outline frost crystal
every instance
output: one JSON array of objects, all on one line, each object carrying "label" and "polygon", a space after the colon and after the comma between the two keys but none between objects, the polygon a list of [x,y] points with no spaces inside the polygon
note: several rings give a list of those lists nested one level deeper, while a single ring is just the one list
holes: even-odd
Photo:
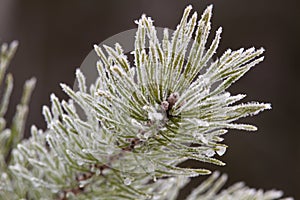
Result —
[{"label": "frost crystal", "polygon": [[156,113],[148,113],[148,119],[151,121],[159,121],[163,119],[163,115],[160,113],[154,112]]},{"label": "frost crystal", "polygon": [[218,146],[220,147],[216,147],[219,149],[216,151],[219,156],[225,155],[224,154],[226,151],[226,147],[222,146]]}]

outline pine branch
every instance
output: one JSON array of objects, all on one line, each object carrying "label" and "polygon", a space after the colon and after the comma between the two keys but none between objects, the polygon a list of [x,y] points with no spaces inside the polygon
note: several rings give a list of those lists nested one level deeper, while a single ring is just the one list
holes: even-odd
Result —
[{"label": "pine branch", "polygon": [[284,195],[282,191],[274,190],[270,190],[265,192],[260,189],[258,190],[245,186],[243,182],[237,183],[224,190],[220,191],[227,179],[227,175],[223,174],[221,177],[219,172],[214,172],[211,176],[195,189],[192,192],[187,198],[186,200],[217,200],[232,199],[247,200],[251,199],[256,200],[254,199],[265,200],[277,199],[286,200],[292,200],[292,198],[280,198]]},{"label": "pine branch", "polygon": [[8,108],[10,97],[13,87],[13,78],[11,74],[6,75],[6,71],[9,64],[16,51],[18,44],[15,40],[10,45],[4,44],[1,46],[0,59],[0,86],[2,86],[3,80],[5,76],[5,85],[1,102],[0,107],[0,175],[1,173],[0,182],[0,195],[1,199],[16,199],[19,192],[24,197],[20,188],[24,187],[21,183],[14,179],[14,175],[8,170],[8,167],[11,163],[12,157],[11,152],[23,138],[24,134],[24,128],[27,116],[28,110],[28,106],[30,98],[36,82],[35,78],[28,80],[24,85],[23,92],[20,103],[16,106],[16,112],[13,118],[12,123],[10,128],[6,128],[6,121],[4,117]]},{"label": "pine branch", "polygon": [[[113,47],[95,45],[95,50],[99,57],[97,65],[98,79],[89,88],[86,84],[85,75],[79,70],[75,71],[79,90],[75,91],[65,84],[60,84],[63,90],[71,99],[67,101],[60,101],[53,93],[50,97],[51,107],[44,106],[43,111],[48,127],[44,132],[32,125],[30,138],[19,143],[23,130],[24,114],[17,114],[12,129],[17,136],[13,137],[15,141],[9,143],[9,149],[13,149],[9,166],[11,176],[2,175],[1,179],[4,184],[0,185],[0,197],[11,199],[170,199],[176,199],[179,192],[189,181],[191,177],[210,174],[209,169],[195,168],[183,168],[178,165],[186,160],[194,160],[222,166],[224,162],[216,159],[215,154],[221,156],[227,151],[222,136],[230,129],[253,131],[257,128],[252,125],[234,123],[240,118],[255,115],[264,110],[271,108],[270,104],[253,102],[236,104],[246,96],[242,94],[232,95],[226,90],[254,66],[263,60],[263,49],[251,48],[247,50],[242,49],[234,51],[228,49],[217,61],[211,62],[220,41],[222,29],[218,29],[211,44],[207,45],[211,24],[212,6],[208,6],[197,23],[197,12],[189,18],[192,7],[188,6],[185,10],[181,21],[172,35],[165,29],[163,41],[159,41],[152,19],[144,15],[137,21],[138,29],[136,35],[133,67],[118,43]],[[236,185],[226,190],[219,192],[226,178],[215,173],[195,190],[187,199],[257,199],[276,199],[282,196],[282,192],[254,190],[240,185]],[[21,105],[27,105],[31,91],[24,94]],[[3,102],[5,106],[11,89],[7,87]],[[84,116],[78,114],[78,107],[84,111]],[[28,88],[34,85],[32,80]]]}]

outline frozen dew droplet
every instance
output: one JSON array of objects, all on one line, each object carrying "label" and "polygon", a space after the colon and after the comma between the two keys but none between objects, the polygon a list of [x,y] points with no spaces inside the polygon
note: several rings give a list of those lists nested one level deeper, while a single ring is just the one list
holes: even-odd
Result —
[{"label": "frozen dew droplet", "polygon": [[153,179],[153,181],[156,182],[157,180],[157,178],[154,174]]},{"label": "frozen dew droplet", "polygon": [[161,196],[159,195],[155,195],[151,198],[154,200],[158,200],[161,199]]},{"label": "frozen dew droplet", "polygon": [[95,174],[98,176],[102,173],[101,172],[99,169],[97,169]]},{"label": "frozen dew droplet", "polygon": [[127,177],[124,179],[124,184],[126,185],[130,185],[131,183],[131,179]]},{"label": "frozen dew droplet", "polygon": [[93,172],[95,172],[97,168],[95,167],[97,166],[93,165],[90,167],[90,171]]},{"label": "frozen dew droplet", "polygon": [[83,154],[84,153],[88,153],[88,149],[82,149]]},{"label": "frozen dew droplet", "polygon": [[209,149],[205,151],[205,155],[209,157],[211,157],[215,155],[215,152],[211,149]]},{"label": "frozen dew droplet", "polygon": [[71,153],[72,152],[68,149],[67,148],[66,152],[69,156]]},{"label": "frozen dew droplet", "polygon": [[[54,188],[50,190],[54,193],[58,193],[60,190],[56,188]],[[25,200],[25,199],[24,198],[24,200]]]},{"label": "frozen dew droplet", "polygon": [[144,110],[149,110],[150,109],[149,106],[145,105],[142,107]]},{"label": "frozen dew droplet", "polygon": [[216,151],[219,156],[225,155],[224,154],[226,151],[226,147],[224,146],[218,146],[218,150]]},{"label": "frozen dew droplet", "polygon": [[1,176],[1,179],[7,179],[8,177],[9,176],[5,173],[4,172]]},{"label": "frozen dew droplet", "polygon": [[75,194],[72,192],[67,192],[66,197],[69,199],[74,199],[75,198]]},{"label": "frozen dew droplet", "polygon": [[81,166],[85,163],[81,161],[77,161],[77,163],[80,167]]}]

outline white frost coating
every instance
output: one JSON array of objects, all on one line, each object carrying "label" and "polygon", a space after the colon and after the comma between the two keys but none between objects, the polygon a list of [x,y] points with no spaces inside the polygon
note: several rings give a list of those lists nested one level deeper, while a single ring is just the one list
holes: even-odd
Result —
[{"label": "white frost coating", "polygon": [[114,152],[114,148],[112,146],[108,145],[106,145],[106,149],[105,147],[106,152],[108,155],[112,155]]},{"label": "white frost coating", "polygon": [[205,127],[209,126],[209,123],[206,121],[199,119],[194,119],[195,124],[201,127]]},{"label": "white frost coating", "polygon": [[226,147],[224,146],[218,146],[217,148],[219,149],[216,151],[219,156],[225,155],[224,154],[226,151]]},{"label": "white frost coating", "polygon": [[126,185],[130,185],[132,181],[129,177],[126,177],[124,180],[124,184]]},{"label": "white frost coating", "polygon": [[132,118],[131,120],[131,124],[136,127],[141,128],[143,128],[142,124],[137,121],[136,119]]},{"label": "white frost coating", "polygon": [[215,154],[215,152],[211,149],[209,149],[205,151],[205,155],[209,157],[213,157]]},{"label": "white frost coating", "polygon": [[1,176],[2,181],[3,179],[7,179],[8,177],[7,173],[2,173]]},{"label": "white frost coating", "polygon": [[148,131],[146,132],[145,132],[143,136],[144,136],[145,139],[147,139],[153,135],[153,133],[149,131]]},{"label": "white frost coating", "polygon": [[208,144],[208,141],[206,137],[201,133],[200,132],[197,136],[197,138],[201,140],[204,144]]},{"label": "white frost coating", "polygon": [[148,119],[152,121],[160,121],[164,118],[162,114],[160,113],[155,112],[151,112],[149,113],[148,114]]},{"label": "white frost coating", "polygon": [[111,70],[120,76],[125,76],[126,75],[123,69],[117,65],[114,65],[110,67]]},{"label": "white frost coating", "polygon": [[151,109],[148,105],[145,105],[141,108],[147,111]]}]

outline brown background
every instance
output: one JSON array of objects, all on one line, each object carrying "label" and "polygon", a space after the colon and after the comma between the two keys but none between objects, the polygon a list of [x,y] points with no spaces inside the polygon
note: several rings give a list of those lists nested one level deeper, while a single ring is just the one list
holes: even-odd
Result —
[{"label": "brown background", "polygon": [[[64,82],[72,86],[74,81],[74,73],[85,57],[92,49],[93,43],[99,43],[108,37],[125,30],[135,28],[134,19],[138,19],[142,13],[146,13],[154,19],[157,26],[174,29],[179,21],[183,10],[188,4],[192,4],[195,10],[201,13],[208,4],[214,4],[213,31],[219,26],[223,27],[222,41],[218,52],[222,52],[228,48],[236,49],[241,47],[262,46],[266,48],[266,60],[251,71],[229,90],[233,93],[248,93],[247,101],[258,100],[272,103],[273,107],[272,111],[265,112],[256,117],[242,120],[259,126],[259,131],[255,133],[247,133],[236,131],[230,131],[225,141],[230,147],[223,159],[227,163],[226,167],[208,167],[228,173],[230,177],[229,184],[243,179],[249,186],[267,189],[277,188],[284,190],[287,195],[300,199],[300,148],[299,115],[300,111],[299,100],[299,53],[300,20],[299,1],[293,0],[280,1],[276,0],[182,0],[107,0],[103,1],[89,0],[56,1],[26,0],[0,0],[0,37],[2,42],[16,39],[20,41],[20,47],[9,71],[13,73],[15,80],[15,88],[12,98],[12,106],[7,115],[10,119],[19,98],[24,81],[32,76],[37,77],[38,83],[32,99],[27,128],[27,135],[30,124],[35,124],[42,128],[46,128],[41,114],[41,106],[49,103],[49,95],[54,92],[61,98],[65,98],[59,87],[59,82]],[[201,178],[194,181],[199,182]]]}]

